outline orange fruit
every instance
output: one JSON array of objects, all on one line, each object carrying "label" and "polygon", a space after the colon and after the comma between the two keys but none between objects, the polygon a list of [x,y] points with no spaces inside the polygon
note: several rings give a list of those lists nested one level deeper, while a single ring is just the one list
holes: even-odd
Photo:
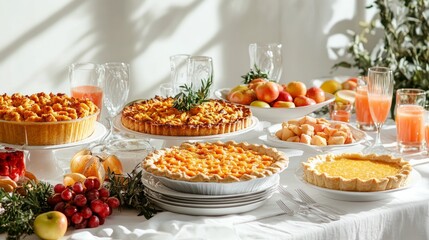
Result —
[{"label": "orange fruit", "polygon": [[323,91],[333,94],[339,90],[343,89],[342,88],[341,83],[333,79],[328,80],[324,81],[320,87]]},{"label": "orange fruit", "polygon": [[77,173],[67,173],[69,174],[65,174],[63,178],[63,184],[66,186],[72,186],[75,182],[79,182],[84,183],[84,182],[86,178],[83,174]]}]

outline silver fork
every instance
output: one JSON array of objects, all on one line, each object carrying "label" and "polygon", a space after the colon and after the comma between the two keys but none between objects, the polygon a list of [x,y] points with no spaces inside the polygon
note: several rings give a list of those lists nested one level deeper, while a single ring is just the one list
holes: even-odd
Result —
[{"label": "silver fork", "polygon": [[334,214],[343,215],[348,213],[341,209],[340,209],[324,204],[322,204],[318,203],[305,192],[301,189],[295,189],[295,190],[298,194],[302,200],[308,204],[332,213]]},{"label": "silver fork", "polygon": [[[279,199],[279,200],[276,201],[276,203],[286,214],[286,215],[290,216],[294,216],[295,214],[295,213],[306,218],[311,221],[312,221],[316,220],[309,217],[311,216],[307,216],[309,215],[298,211],[294,211],[287,206],[283,201]],[[320,220],[316,222],[325,222],[327,221]]]},{"label": "silver fork", "polygon": [[282,186],[280,184],[278,188],[280,192],[280,193],[285,196],[288,200],[300,206],[300,208],[306,211],[309,211],[320,218],[325,220],[327,219],[335,221],[340,219],[339,216],[331,214],[328,213],[319,209],[313,205],[307,203],[303,201],[302,201],[294,196]]}]

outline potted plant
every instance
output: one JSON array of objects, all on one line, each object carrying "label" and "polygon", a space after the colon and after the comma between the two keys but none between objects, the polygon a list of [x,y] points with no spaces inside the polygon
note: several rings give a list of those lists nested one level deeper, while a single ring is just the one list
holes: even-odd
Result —
[{"label": "potted plant", "polygon": [[[357,68],[362,76],[367,75],[367,69],[371,66],[386,66],[391,68],[394,73],[394,91],[401,88],[417,88],[428,90],[429,86],[429,16],[428,12],[429,6],[429,1],[425,0],[375,0],[373,5],[367,8],[377,7],[378,13],[370,23],[365,23],[361,24],[363,30],[359,33],[350,32],[351,42],[347,49],[348,56],[352,58],[348,61],[343,61],[334,65],[333,70],[340,67],[349,68]],[[378,43],[371,50],[368,42],[368,36],[375,36],[380,33],[383,36]],[[394,101],[391,110],[393,117]]]}]

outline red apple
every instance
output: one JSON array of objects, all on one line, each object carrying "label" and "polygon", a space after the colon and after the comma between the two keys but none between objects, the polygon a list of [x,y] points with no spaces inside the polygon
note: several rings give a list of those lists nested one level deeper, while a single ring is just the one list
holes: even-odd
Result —
[{"label": "red apple", "polygon": [[298,107],[312,105],[316,104],[316,102],[312,99],[305,96],[298,96],[294,98],[294,103],[296,107]]},{"label": "red apple", "polygon": [[313,99],[316,103],[319,103],[325,101],[325,93],[321,88],[317,87],[312,87],[307,90],[306,97]]},{"label": "red apple", "polygon": [[278,101],[293,102],[293,98],[292,97],[287,91],[283,90],[284,91],[280,91],[279,94],[278,98],[275,100]]},{"label": "red apple", "polygon": [[248,88],[253,89],[251,90],[255,90],[257,86],[265,83],[269,81],[268,80],[261,78],[257,78],[252,80],[251,80],[249,84],[248,83]]},{"label": "red apple", "polygon": [[263,84],[257,86],[255,90],[256,94],[258,100],[264,101],[268,103],[272,102],[278,98],[279,94],[278,84],[274,82],[267,82]]},{"label": "red apple", "polygon": [[276,108],[295,108],[295,104],[293,102],[289,101],[277,101],[273,103],[272,106]]},{"label": "red apple", "polygon": [[252,106],[264,108],[270,108],[270,105],[267,103],[263,101],[257,100],[254,101],[249,105]]},{"label": "red apple", "polygon": [[39,238],[44,239],[58,239],[64,236],[64,235],[67,230],[67,217],[62,213],[58,211],[49,211],[51,212],[46,212],[39,215],[35,218],[33,227],[35,233]]},{"label": "red apple", "polygon": [[297,81],[293,81],[289,83],[288,83],[286,87],[286,91],[294,98],[298,96],[304,96],[306,93],[307,89],[304,83]]},{"label": "red apple", "polygon": [[227,100],[232,102],[235,103],[246,105],[248,105],[252,102],[257,99],[254,91],[250,89],[242,89],[231,92],[230,92],[227,97]]}]

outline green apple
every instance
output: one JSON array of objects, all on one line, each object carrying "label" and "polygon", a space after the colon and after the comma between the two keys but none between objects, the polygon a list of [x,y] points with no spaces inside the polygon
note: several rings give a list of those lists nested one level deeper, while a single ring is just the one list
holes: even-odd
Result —
[{"label": "green apple", "polygon": [[67,217],[62,213],[58,211],[51,211],[38,215],[34,221],[34,231],[37,236],[42,239],[58,239],[64,236],[64,235],[67,230]]},{"label": "green apple", "polygon": [[270,108],[270,105],[266,102],[258,100],[254,100],[256,101],[251,102],[250,106],[260,107],[265,108]]}]

